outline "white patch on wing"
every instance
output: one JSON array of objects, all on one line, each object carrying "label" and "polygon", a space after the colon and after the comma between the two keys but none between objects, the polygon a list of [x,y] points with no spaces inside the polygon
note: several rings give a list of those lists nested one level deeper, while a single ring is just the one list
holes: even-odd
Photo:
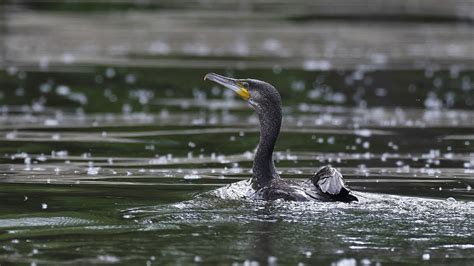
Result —
[{"label": "white patch on wing", "polygon": [[334,195],[335,195],[339,194],[342,188],[344,188],[344,181],[342,175],[335,169],[331,167],[329,171],[320,177],[320,178],[317,183],[320,188],[324,193],[328,193]]}]

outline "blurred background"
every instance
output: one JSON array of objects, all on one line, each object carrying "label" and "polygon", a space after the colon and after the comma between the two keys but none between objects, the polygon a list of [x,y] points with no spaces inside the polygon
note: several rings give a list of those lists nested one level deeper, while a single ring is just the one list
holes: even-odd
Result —
[{"label": "blurred background", "polygon": [[[7,104],[27,104],[35,97],[16,97],[10,93],[33,93],[29,81],[38,78],[55,80],[76,74],[76,81],[91,83],[102,88],[111,83],[129,88],[145,86],[153,92],[155,98],[174,96],[192,96],[190,90],[203,87],[201,76],[208,71],[237,74],[271,81],[284,92],[292,88],[296,93],[318,89],[307,98],[309,102],[334,103],[352,106],[378,106],[382,105],[436,108],[472,108],[471,72],[474,63],[473,2],[464,0],[445,1],[429,0],[403,1],[268,1],[125,1],[7,1],[3,6],[1,15],[2,27],[0,65],[4,71],[1,102]],[[127,99],[117,96],[117,103],[97,104],[98,98],[83,107],[88,111],[117,111]],[[336,74],[317,79],[315,73],[323,76],[330,71]],[[88,98],[90,92],[86,90],[82,99]],[[286,97],[285,102],[301,99]],[[49,98],[45,105],[54,104]],[[39,79],[32,85],[38,87]],[[377,75],[365,75],[374,71]],[[95,75],[92,80],[87,75]],[[162,88],[170,87],[171,91]]]},{"label": "blurred background", "polygon": [[[195,0],[35,1],[7,0],[0,3],[0,263],[148,263],[285,264],[375,265],[389,263],[469,263],[474,259],[472,249],[474,162],[474,2],[470,0],[318,0],[312,1],[252,0]],[[250,177],[254,149],[258,140],[258,120],[252,110],[229,91],[202,79],[208,71],[239,78],[257,78],[275,85],[283,98],[284,120],[274,159],[282,177],[303,180],[327,163],[341,169],[349,186],[365,201],[353,206],[263,204],[199,197],[202,193]]]}]

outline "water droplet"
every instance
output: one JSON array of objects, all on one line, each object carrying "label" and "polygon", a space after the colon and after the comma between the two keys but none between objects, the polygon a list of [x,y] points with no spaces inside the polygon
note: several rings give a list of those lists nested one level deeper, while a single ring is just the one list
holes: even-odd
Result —
[{"label": "water droplet", "polygon": [[446,201],[451,202],[456,202],[456,199],[452,197],[450,197],[446,199]]}]

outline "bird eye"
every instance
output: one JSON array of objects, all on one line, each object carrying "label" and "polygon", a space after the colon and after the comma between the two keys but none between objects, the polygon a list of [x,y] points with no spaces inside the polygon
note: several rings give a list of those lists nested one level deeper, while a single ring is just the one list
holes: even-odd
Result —
[{"label": "bird eye", "polygon": [[241,83],[243,87],[248,88],[249,86],[248,82],[243,82]]}]

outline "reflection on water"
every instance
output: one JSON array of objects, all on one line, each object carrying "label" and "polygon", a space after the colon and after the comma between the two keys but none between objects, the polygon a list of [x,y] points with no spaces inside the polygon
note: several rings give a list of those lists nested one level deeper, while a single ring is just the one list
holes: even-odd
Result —
[{"label": "reflection on water", "polygon": [[[393,9],[365,8],[361,1],[326,14],[321,6],[333,11],[338,2],[294,5],[272,1],[235,5],[216,2],[213,10],[208,4],[189,1],[186,7],[164,1],[162,5],[132,4],[37,4],[26,1],[5,6],[7,23],[1,57],[0,90],[0,262],[43,264],[59,263],[234,264],[334,264],[339,265],[407,263],[450,263],[469,264],[473,258],[474,112],[472,20],[463,0],[438,6],[428,1],[416,2],[421,6],[406,5],[413,13],[403,15],[398,4],[387,3]],[[252,77],[269,81],[279,89],[283,99],[284,119],[274,158],[283,178],[305,179],[326,163],[339,168],[361,201],[349,204],[330,203],[256,202],[239,198],[250,174],[255,146],[258,140],[258,119],[248,107],[223,88],[202,81],[204,74],[211,71],[241,77]],[[236,20],[228,19],[228,7],[237,8]],[[391,18],[375,16],[378,11]]]}]

